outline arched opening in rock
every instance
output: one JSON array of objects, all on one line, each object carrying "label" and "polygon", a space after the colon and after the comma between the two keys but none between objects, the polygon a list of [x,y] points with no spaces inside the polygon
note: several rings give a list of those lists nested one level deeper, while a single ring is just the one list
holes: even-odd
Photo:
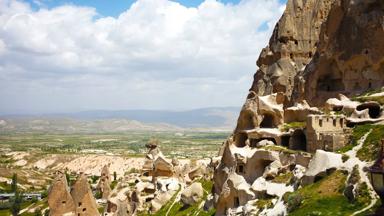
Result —
[{"label": "arched opening in rock", "polygon": [[341,78],[333,78],[329,76],[323,76],[325,77],[320,77],[317,83],[317,89],[320,91],[334,92],[335,91],[344,91],[345,89],[344,83],[343,83]]},{"label": "arched opening in rock", "polygon": [[306,137],[303,130],[299,129],[298,129],[294,131],[290,140],[290,149],[297,150],[307,151],[306,150]]},{"label": "arched opening in rock", "polygon": [[250,142],[250,147],[254,148],[258,146],[257,145],[260,141],[267,140],[272,142],[276,145],[277,144],[275,139],[273,138],[261,138],[257,139],[251,139]]},{"label": "arched opening in rock", "polygon": [[309,52],[308,57],[311,58],[312,58],[312,54],[313,56],[312,52]]},{"label": "arched opening in rock", "polygon": [[379,104],[373,103],[366,103],[362,104],[356,107],[357,110],[360,111],[365,109],[369,109],[369,116],[372,118],[379,118],[381,114],[381,109]]},{"label": "arched opening in rock", "polygon": [[236,172],[239,174],[244,174],[245,173],[244,164],[238,164],[236,168]]},{"label": "arched opening in rock", "polygon": [[245,147],[246,145],[246,141],[248,138],[247,134],[245,133],[238,133],[235,138],[235,143],[236,147]]},{"label": "arched opening in rock", "polygon": [[235,197],[234,200],[234,207],[236,208],[240,206],[240,202],[239,197]]},{"label": "arched opening in rock", "polygon": [[275,125],[274,124],[274,118],[273,116],[269,114],[265,114],[263,117],[263,119],[261,123],[260,124],[260,128],[274,128],[277,126]]},{"label": "arched opening in rock", "polygon": [[288,148],[289,146],[289,141],[291,137],[288,135],[285,135],[281,136],[281,145]]}]

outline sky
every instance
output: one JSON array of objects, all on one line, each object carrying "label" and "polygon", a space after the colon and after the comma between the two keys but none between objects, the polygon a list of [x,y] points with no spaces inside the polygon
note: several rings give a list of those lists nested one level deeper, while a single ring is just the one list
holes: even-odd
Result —
[{"label": "sky", "polygon": [[255,62],[262,48],[266,46],[274,26],[284,10],[286,3],[282,0],[182,0],[177,1],[161,0],[82,0],[76,1],[56,0],[0,0],[0,114],[45,113],[70,112],[89,110],[157,109],[168,110],[185,110],[206,107],[241,106],[251,85],[254,74],[257,68]]}]

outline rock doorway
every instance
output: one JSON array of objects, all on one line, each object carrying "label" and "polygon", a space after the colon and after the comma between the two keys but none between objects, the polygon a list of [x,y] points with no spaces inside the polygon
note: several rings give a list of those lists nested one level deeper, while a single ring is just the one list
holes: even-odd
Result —
[{"label": "rock doorway", "polygon": [[235,143],[236,147],[244,147],[246,146],[246,142],[248,138],[247,134],[243,133],[240,133],[236,135],[235,139]]},{"label": "rock doorway", "polygon": [[365,103],[360,105],[356,107],[356,110],[360,111],[366,109],[370,110],[369,111],[369,116],[372,118],[379,118],[381,115],[381,108],[379,104],[375,103],[371,102],[373,103]]},{"label": "rock doorway", "polygon": [[304,132],[302,129],[298,129],[294,131],[290,139],[289,146],[290,149],[295,150],[299,150],[306,151],[307,148],[305,147],[307,146],[305,133]]},{"label": "rock doorway", "polygon": [[260,124],[260,128],[274,128],[277,126],[274,123],[274,118],[273,116],[269,114],[265,114],[263,117],[263,119],[261,123]]},{"label": "rock doorway", "polygon": [[291,136],[287,135],[283,135],[282,137],[281,135],[281,145],[285,147],[289,147],[289,143]]}]

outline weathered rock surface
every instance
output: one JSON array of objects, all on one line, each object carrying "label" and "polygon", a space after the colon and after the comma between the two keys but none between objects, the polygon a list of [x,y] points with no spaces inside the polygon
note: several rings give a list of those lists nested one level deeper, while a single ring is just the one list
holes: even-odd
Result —
[{"label": "weathered rock surface", "polygon": [[288,100],[286,102],[290,101],[297,72],[304,69],[306,65],[310,62],[316,50],[316,46],[318,42],[320,33],[320,28],[322,24],[327,17],[331,7],[333,0],[324,0],[320,1],[314,0],[288,0],[284,14],[276,25],[267,47],[263,49],[257,62],[259,68],[254,77],[254,81],[250,90],[254,91],[259,95],[266,95],[277,92],[284,92]]},{"label": "weathered rock surface", "polygon": [[109,171],[108,166],[105,165],[102,170],[98,185],[97,184],[97,188],[100,192],[102,196],[102,199],[108,199],[109,196],[111,191],[110,185],[111,183],[111,177]]},{"label": "weathered rock surface", "polygon": [[63,173],[57,173],[57,175],[52,185],[49,190],[48,195],[48,203],[50,210],[50,215],[53,216],[59,216],[63,215],[70,214],[72,213],[74,216],[76,209],[75,204],[69,191],[69,190],[65,174]]},{"label": "weathered rock surface", "polygon": [[311,105],[320,105],[329,98],[334,97],[340,93],[349,96],[372,89],[377,89],[382,87],[384,83],[384,30],[383,26],[384,18],[384,2],[380,0],[374,0],[360,1],[348,0],[344,1],[338,0],[333,5],[326,22],[322,25],[319,40],[318,48],[310,65],[307,66],[303,74],[306,80],[305,87],[305,97]]},{"label": "weathered rock surface", "polygon": [[185,188],[181,195],[181,201],[182,201],[184,205],[192,205],[202,200],[204,194],[204,190],[201,183],[197,182],[196,182]]},{"label": "weathered rock surface", "polygon": [[71,195],[76,206],[76,211],[77,215],[84,216],[93,216],[100,215],[98,211],[97,205],[87,180],[87,177],[83,174],[81,174],[76,181],[73,186],[71,191]]}]

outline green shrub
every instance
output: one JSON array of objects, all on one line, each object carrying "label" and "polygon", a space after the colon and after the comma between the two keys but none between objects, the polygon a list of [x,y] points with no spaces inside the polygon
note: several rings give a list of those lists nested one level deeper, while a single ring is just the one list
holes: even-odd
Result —
[{"label": "green shrub", "polygon": [[287,208],[288,212],[291,212],[299,208],[303,200],[303,198],[301,194],[297,193],[292,193],[294,194],[289,194],[287,198]]}]

